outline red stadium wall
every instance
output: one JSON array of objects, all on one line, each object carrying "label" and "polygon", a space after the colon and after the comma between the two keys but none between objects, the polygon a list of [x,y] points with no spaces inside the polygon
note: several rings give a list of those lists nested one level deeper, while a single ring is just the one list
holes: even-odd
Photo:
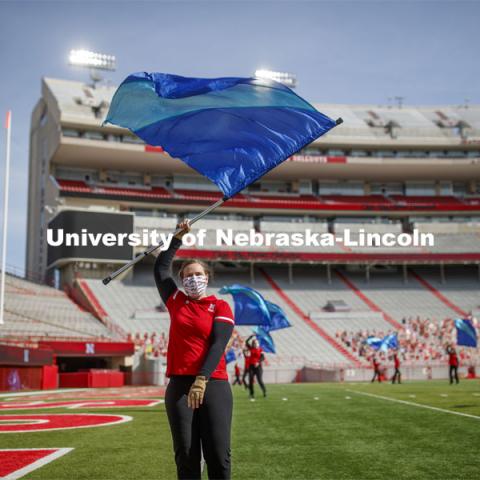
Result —
[{"label": "red stadium wall", "polygon": [[46,349],[42,349],[18,347],[9,345],[0,345],[0,391],[10,391],[40,389],[53,389],[58,388],[58,367],[53,364],[53,351]]},{"label": "red stadium wall", "polygon": [[124,386],[125,382],[124,374],[122,372],[99,370],[91,370],[87,372],[63,373],[59,375],[60,388],[95,388],[118,387]]},{"label": "red stadium wall", "polygon": [[27,367],[15,366],[13,367],[0,367],[0,391],[13,391],[29,389],[33,389],[37,390],[42,389],[43,371],[42,367]]}]

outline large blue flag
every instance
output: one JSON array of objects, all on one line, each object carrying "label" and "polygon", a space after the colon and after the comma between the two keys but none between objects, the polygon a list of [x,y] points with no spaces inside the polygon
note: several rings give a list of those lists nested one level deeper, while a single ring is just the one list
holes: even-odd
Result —
[{"label": "large blue flag", "polygon": [[178,158],[217,185],[224,194],[224,198],[230,198],[305,146],[334,127],[337,123],[319,111],[283,84],[268,79],[227,77],[209,79],[184,77],[169,74],[140,72],[128,76],[118,88],[112,100],[105,122],[127,128],[150,145],[161,146],[170,156]]},{"label": "large blue flag", "polygon": [[221,294],[232,294],[234,301],[235,325],[260,325],[266,332],[285,328],[292,326],[280,306],[268,301],[257,291],[247,286],[236,284],[222,287],[219,292]]},{"label": "large blue flag", "polygon": [[276,350],[274,342],[272,337],[269,332],[264,329],[264,328],[259,326],[254,329],[254,331],[259,342],[260,347],[266,352],[275,354]]},{"label": "large blue flag", "polygon": [[386,352],[390,349],[398,349],[398,338],[397,333],[392,333],[382,338],[371,336],[364,341],[375,350],[378,350]]},{"label": "large blue flag", "polygon": [[470,347],[477,348],[477,334],[475,328],[470,320],[466,319],[456,319],[455,324],[457,331],[457,345]]}]

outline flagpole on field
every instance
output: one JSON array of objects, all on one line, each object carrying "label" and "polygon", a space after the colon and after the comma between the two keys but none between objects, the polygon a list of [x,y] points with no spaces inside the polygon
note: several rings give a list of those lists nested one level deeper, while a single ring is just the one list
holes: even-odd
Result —
[{"label": "flagpole on field", "polygon": [[4,311],[5,289],[6,260],[8,215],[9,175],[10,154],[11,136],[11,111],[8,111],[6,117],[6,159],[4,183],[4,204],[3,227],[2,252],[1,271],[0,294],[0,324],[4,324]]},{"label": "flagpole on field", "polygon": [[[106,285],[144,258],[152,253],[163,245],[163,243],[161,240],[158,245],[153,245],[143,252],[138,255],[133,259],[129,262],[102,280],[103,284]],[[217,201],[213,204],[208,207],[189,221],[190,226],[191,225],[196,222],[228,200],[230,198],[225,196]],[[175,231],[174,235],[179,233],[183,230],[179,229]]]}]

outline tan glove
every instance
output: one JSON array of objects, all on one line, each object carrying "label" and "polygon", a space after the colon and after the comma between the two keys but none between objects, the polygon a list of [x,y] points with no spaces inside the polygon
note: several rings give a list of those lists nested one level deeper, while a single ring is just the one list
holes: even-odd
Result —
[{"label": "tan glove", "polygon": [[202,405],[208,379],[204,376],[197,376],[194,382],[190,388],[187,399],[188,407],[193,409],[198,408]]}]

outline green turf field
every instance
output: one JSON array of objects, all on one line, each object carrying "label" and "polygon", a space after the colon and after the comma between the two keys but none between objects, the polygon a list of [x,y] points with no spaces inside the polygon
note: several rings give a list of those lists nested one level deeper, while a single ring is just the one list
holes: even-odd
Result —
[{"label": "green turf field", "polygon": [[[243,388],[236,387],[235,394],[232,459],[234,479],[480,479],[480,382],[464,380],[459,386],[443,382],[430,381],[399,385],[381,384],[301,384],[268,386],[269,397],[250,402]],[[175,479],[175,472],[170,437],[164,405],[151,408],[136,408],[91,410],[92,412],[131,415],[134,421],[116,426],[37,433],[0,434],[0,448],[75,447],[73,451],[23,478],[44,480]],[[427,409],[370,396],[370,394],[443,409],[447,411]],[[46,413],[81,413],[89,410],[50,409]],[[40,413],[25,410],[17,413]]]}]

